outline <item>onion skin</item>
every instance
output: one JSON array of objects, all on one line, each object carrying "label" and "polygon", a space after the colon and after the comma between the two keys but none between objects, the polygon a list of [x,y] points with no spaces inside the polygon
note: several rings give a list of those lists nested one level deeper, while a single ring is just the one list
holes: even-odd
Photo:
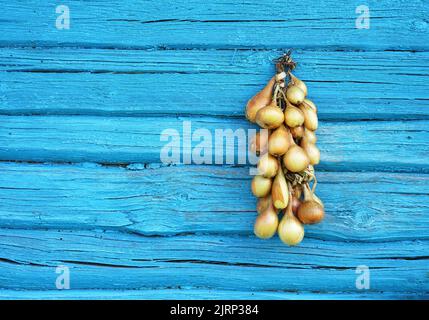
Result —
[{"label": "onion skin", "polygon": [[302,225],[298,219],[293,215],[286,213],[282,219],[279,224],[278,229],[278,233],[279,237],[283,243],[288,244],[286,245],[294,246],[298,244],[303,240],[304,236],[304,229]]},{"label": "onion skin", "polygon": [[251,185],[251,187],[253,195],[259,198],[267,196],[270,193],[272,184],[272,180],[270,178],[266,178],[262,176],[258,175],[256,175],[253,179]]},{"label": "onion skin", "polygon": [[268,149],[269,153],[275,156],[280,156],[285,154],[289,148],[290,146],[290,133],[288,129],[283,125],[282,125],[278,128],[270,135],[268,143]]},{"label": "onion skin", "polygon": [[283,209],[286,208],[289,202],[289,193],[288,186],[282,169],[281,167],[273,181],[271,193],[272,197],[272,200],[275,208],[279,209]]},{"label": "onion skin", "polygon": [[304,124],[306,128],[312,131],[316,131],[318,127],[318,118],[317,114],[312,108],[305,104],[301,104],[299,108],[300,108],[304,115]]},{"label": "onion skin", "polygon": [[259,159],[257,167],[258,169],[258,174],[261,175],[266,178],[271,178],[275,176],[279,170],[279,166],[278,161],[275,157],[268,153],[267,153],[263,155],[262,155]]},{"label": "onion skin", "polygon": [[275,77],[270,79],[267,85],[247,102],[245,114],[246,114],[246,117],[250,122],[255,123],[256,119],[256,115],[259,110],[264,107],[270,104],[272,97],[272,93],[275,82]]},{"label": "onion skin", "polygon": [[289,148],[289,149],[283,157],[283,163],[284,165],[289,171],[294,172],[300,172],[306,169],[310,163],[310,159],[309,159],[307,154],[306,153],[300,146],[294,145]]},{"label": "onion skin", "polygon": [[293,138],[298,139],[302,138],[304,136],[305,128],[301,125],[302,126],[293,127],[295,128],[290,128],[290,131],[293,137]]},{"label": "onion skin", "polygon": [[313,111],[317,113],[317,108],[316,106],[312,101],[308,99],[304,99],[304,102],[303,103],[308,105]]},{"label": "onion skin", "polygon": [[269,105],[262,108],[257,112],[256,117],[256,123],[261,127],[267,129],[275,129],[279,127],[284,121],[284,116],[283,112],[279,107],[272,103],[272,104]]},{"label": "onion skin", "polygon": [[270,194],[265,197],[261,198],[259,198],[256,208],[259,215],[260,214],[268,209],[275,211],[274,204],[273,206],[271,194]]},{"label": "onion skin", "polygon": [[307,200],[302,203],[299,207],[297,215],[300,221],[305,224],[312,224],[319,223],[324,217],[324,208],[317,202],[313,200]]},{"label": "onion skin", "polygon": [[286,97],[288,101],[294,105],[301,105],[305,98],[305,94],[299,87],[292,85],[293,86],[289,86],[286,92]]},{"label": "onion skin", "polygon": [[309,141],[305,138],[303,138],[300,144],[307,154],[310,160],[310,164],[313,165],[317,165],[320,161],[320,152],[316,145],[312,143],[308,142]]},{"label": "onion skin", "polygon": [[296,86],[302,90],[305,96],[307,95],[308,91],[306,84],[301,80],[299,79],[291,73],[289,73],[291,78],[292,83]]},{"label": "onion skin", "polygon": [[316,134],[312,131],[306,128],[304,130],[303,138],[304,138],[309,142],[315,144],[317,142],[317,138]]},{"label": "onion skin", "polygon": [[258,132],[253,136],[249,146],[250,151],[256,154],[266,153],[268,150],[268,143],[269,135],[268,130],[265,132]]},{"label": "onion skin", "polygon": [[299,199],[297,197],[293,196],[292,199],[292,212],[295,214],[297,214],[298,208],[300,207],[301,203]]},{"label": "onion skin", "polygon": [[288,127],[293,128],[300,126],[304,123],[304,115],[302,111],[298,108],[290,104],[285,108],[284,115],[285,122]]},{"label": "onion skin", "polygon": [[268,239],[272,237],[276,232],[278,227],[278,217],[277,212],[271,209],[267,209],[267,210],[258,215],[255,222],[254,227],[254,234],[259,238],[264,239]]}]

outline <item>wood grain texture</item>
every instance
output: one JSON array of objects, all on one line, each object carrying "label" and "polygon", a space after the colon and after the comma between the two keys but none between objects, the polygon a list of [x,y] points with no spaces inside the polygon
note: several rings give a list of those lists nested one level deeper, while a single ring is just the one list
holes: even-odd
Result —
[{"label": "wood grain texture", "polygon": [[369,30],[356,28],[356,8],[362,4],[360,0],[346,1],[329,0],[317,3],[311,0],[289,1],[286,9],[282,10],[284,2],[279,0],[268,3],[253,0],[244,2],[230,1],[208,1],[202,2],[195,0],[178,3],[170,0],[161,2],[145,1],[132,2],[119,0],[104,2],[69,1],[71,20],[70,30],[56,30],[55,23],[57,16],[54,9],[59,3],[52,1],[31,0],[25,3],[17,2],[9,2],[3,6],[4,19],[1,26],[0,45],[54,45],[129,47],[149,47],[158,46],[194,48],[199,47],[275,47],[279,48],[292,47],[326,47],[364,49],[427,50],[428,28],[427,19],[429,7],[426,1],[422,0],[409,1],[401,0],[366,1],[370,10],[371,22]]},{"label": "wood grain texture", "polygon": [[[289,10],[277,10],[285,1],[161,1],[68,1],[71,12],[71,30],[55,29],[57,1],[28,0],[3,3],[0,26],[0,299],[120,299],[429,299],[429,215],[429,167],[428,2],[423,0],[369,0],[370,30],[356,29],[356,8],[362,1],[288,1]],[[307,227],[303,245],[292,248],[282,245],[277,237],[266,242],[251,235],[256,203],[250,192],[249,165],[165,165],[160,163],[161,131],[168,128],[182,133],[182,121],[192,121],[193,130],[203,128],[212,133],[217,129],[255,128],[242,115],[245,102],[266,83],[273,71],[272,60],[288,48],[295,48],[294,57],[299,63],[296,74],[308,84],[310,95],[319,107],[322,162],[318,167],[318,194],[326,204],[327,216],[323,224]],[[60,291],[55,288],[57,265],[71,267],[71,290]],[[356,290],[356,268],[359,264],[371,268],[371,290]],[[178,150],[182,156],[190,153],[186,150]]]},{"label": "wood grain texture", "polygon": [[[176,130],[175,135],[179,134],[182,140],[179,148],[173,148],[175,153],[182,156],[191,155],[192,149],[202,140],[194,135],[192,148],[185,148],[183,142],[191,136],[183,129],[184,121],[190,121],[192,135],[198,129],[204,129],[211,133],[212,157],[211,163],[215,163],[215,157],[223,152],[221,148],[222,142],[216,143],[215,136],[216,130],[239,129],[247,130],[256,127],[243,119],[233,119],[198,117],[187,117],[169,118],[155,117],[147,118],[125,117],[61,116],[0,116],[0,156],[1,160],[75,162],[94,162],[110,164],[127,163],[147,163],[160,162],[160,153],[171,139],[161,141],[160,136],[167,129]],[[368,122],[325,122],[320,125],[318,144],[322,153],[322,162],[318,167],[323,170],[342,171],[354,171],[358,170],[381,171],[428,172],[429,166],[428,121]],[[230,164],[246,164],[246,135],[241,144],[233,146],[224,144],[227,153],[236,157]]]},{"label": "wood grain texture", "polygon": [[[283,53],[278,50],[257,51],[251,50],[122,50],[67,48],[7,48],[0,51],[0,71],[0,113],[9,115],[28,114],[64,114],[134,116],[155,115],[181,115],[230,116],[241,117],[246,101],[263,87],[274,70],[272,60]],[[429,93],[427,81],[429,66],[429,55],[425,52],[335,52],[300,50],[293,55],[299,63],[296,74],[308,83],[310,97],[319,105],[319,115],[322,120],[353,120],[372,119],[384,120],[429,119]]]},{"label": "wood grain texture", "polygon": [[[90,164],[74,165],[24,164],[0,163],[0,188],[1,192],[0,207],[0,228],[42,229],[49,228],[75,230],[96,228],[136,233],[147,236],[160,236],[195,233],[200,234],[232,234],[252,236],[256,200],[250,193],[250,177],[247,168],[203,166],[171,166],[167,167],[131,165],[126,168],[97,166]],[[429,222],[429,179],[428,175],[372,173],[330,173],[320,172],[317,194],[325,201],[327,216],[323,223],[307,227],[306,237],[330,241],[348,241],[371,242],[422,239],[429,239],[429,231],[426,226]]]},{"label": "wood grain texture", "polygon": [[416,297],[427,297],[429,286],[427,279],[427,256],[428,244],[424,241],[417,241],[374,243],[340,243],[305,239],[301,246],[292,248],[282,245],[279,240],[265,241],[251,237],[194,235],[156,238],[104,231],[80,231],[74,232],[55,230],[48,231],[0,230],[0,243],[3,259],[0,263],[0,280],[4,289],[21,288],[39,290],[54,290],[56,276],[55,269],[59,264],[70,267],[71,285],[74,289],[133,289],[164,288],[236,290],[246,288],[250,291],[264,290],[285,292],[316,291],[328,294],[344,292],[359,293],[355,286],[356,275],[355,270],[358,265],[368,265],[372,271],[370,292],[395,291],[403,294],[414,292]]}]

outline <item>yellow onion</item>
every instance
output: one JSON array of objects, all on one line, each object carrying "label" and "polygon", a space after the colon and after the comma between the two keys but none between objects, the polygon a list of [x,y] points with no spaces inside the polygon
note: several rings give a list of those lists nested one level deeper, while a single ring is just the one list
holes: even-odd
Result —
[{"label": "yellow onion", "polygon": [[302,126],[293,127],[295,128],[290,128],[290,131],[293,137],[293,138],[298,139],[302,138],[304,134],[305,130],[304,126],[300,125]]},{"label": "yellow onion", "polygon": [[302,125],[304,122],[304,115],[302,111],[298,108],[287,102],[287,105],[285,109],[284,114],[285,123],[291,128],[297,127]]},{"label": "yellow onion", "polygon": [[281,241],[288,245],[293,246],[299,244],[303,240],[304,234],[304,228],[300,221],[295,217],[292,211],[292,203],[290,202],[287,208],[283,217],[278,226],[278,234]]},{"label": "yellow onion", "polygon": [[312,131],[313,131],[317,130],[318,126],[318,118],[317,114],[312,108],[305,104],[301,104],[300,107],[300,108],[304,115],[304,124],[306,128]]},{"label": "yellow onion", "polygon": [[283,163],[284,165],[289,171],[294,172],[300,172],[306,169],[309,164],[310,164],[310,160],[308,156],[304,150],[299,146],[295,145],[291,146],[283,157]]},{"label": "yellow onion", "polygon": [[259,110],[256,115],[256,123],[263,128],[268,129],[275,129],[279,127],[284,121],[284,116],[283,112],[276,104],[274,100],[273,100],[271,104],[264,107]]},{"label": "yellow onion", "polygon": [[310,159],[310,164],[313,165],[317,165],[320,161],[320,152],[316,145],[312,143],[308,142],[309,141],[305,138],[303,138],[300,143],[301,147],[304,149],[307,154],[309,159]]},{"label": "yellow onion", "polygon": [[300,221],[305,224],[314,224],[320,222],[324,217],[324,208],[319,202],[315,201],[313,194],[309,188],[308,184],[304,184],[304,200],[299,207],[297,215]]},{"label": "yellow onion", "polygon": [[262,176],[258,175],[255,175],[253,179],[251,185],[252,192],[255,196],[259,198],[267,196],[270,192],[271,191],[272,181],[270,178],[266,178]]},{"label": "yellow onion", "polygon": [[271,178],[275,176],[279,170],[279,166],[278,161],[275,157],[268,153],[266,153],[260,157],[257,167],[258,171],[258,174],[261,175],[266,178]]},{"label": "yellow onion", "polygon": [[316,144],[315,143],[317,142],[317,138],[316,134],[312,131],[306,128],[305,128],[304,132],[303,137],[304,138],[310,143]]},{"label": "yellow onion", "polygon": [[254,226],[254,232],[257,237],[263,239],[267,239],[272,237],[275,233],[278,227],[278,217],[277,212],[276,212],[270,208],[269,208],[257,216]]},{"label": "yellow onion", "polygon": [[268,150],[268,144],[269,134],[268,130],[260,130],[262,131],[256,133],[252,138],[249,147],[250,151],[258,155],[266,153]]},{"label": "yellow onion", "polygon": [[266,197],[260,198],[258,200],[256,208],[258,213],[259,214],[265,211],[269,208],[270,208],[273,210],[275,210],[272,200],[271,194],[268,194]]},{"label": "yellow onion", "polygon": [[269,138],[268,145],[268,149],[269,153],[275,156],[280,156],[286,153],[290,145],[290,133],[288,129],[283,125],[281,125],[274,131],[273,131]]},{"label": "yellow onion", "polygon": [[304,99],[304,102],[302,103],[306,104],[311,107],[312,110],[317,113],[317,108],[315,104],[310,100],[308,99]]},{"label": "yellow onion", "polygon": [[292,210],[294,214],[297,213],[299,207],[301,203],[299,199],[295,196],[292,196]]},{"label": "yellow onion", "polygon": [[286,97],[289,102],[295,105],[299,105],[303,102],[305,98],[305,94],[298,86],[292,85],[288,87],[286,91]]},{"label": "yellow onion", "polygon": [[299,79],[291,73],[289,73],[291,78],[291,82],[296,86],[302,90],[305,96],[306,96],[308,91],[307,88],[306,84],[301,80]]},{"label": "yellow onion", "polygon": [[256,115],[259,110],[264,107],[270,104],[272,97],[272,93],[275,82],[275,77],[273,77],[263,89],[254,96],[247,102],[246,109],[246,117],[249,121],[254,123],[256,120]]},{"label": "yellow onion", "polygon": [[289,192],[287,183],[282,169],[280,163],[279,165],[280,169],[279,169],[277,174],[272,184],[272,191],[271,189],[272,200],[275,208],[280,209],[284,209],[288,205],[289,199]]}]

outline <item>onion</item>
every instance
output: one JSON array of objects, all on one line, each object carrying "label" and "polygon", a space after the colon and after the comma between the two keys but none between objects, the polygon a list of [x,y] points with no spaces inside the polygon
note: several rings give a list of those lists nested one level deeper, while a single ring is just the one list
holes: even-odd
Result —
[{"label": "onion", "polygon": [[259,198],[256,208],[259,215],[260,214],[270,208],[273,210],[275,210],[272,200],[271,194],[270,194],[265,197],[261,198]]},{"label": "onion", "polygon": [[305,93],[298,87],[294,85],[287,87],[286,96],[287,100],[291,103],[295,105],[299,105],[304,101],[305,97]]},{"label": "onion", "polygon": [[283,157],[283,163],[284,165],[289,171],[294,172],[300,172],[306,169],[309,164],[310,164],[310,160],[308,156],[304,150],[299,146],[295,145],[291,146]]},{"label": "onion", "polygon": [[299,139],[303,137],[305,130],[304,126],[300,125],[302,126],[293,127],[295,128],[290,128],[290,131],[292,135],[295,139]]},{"label": "onion", "polygon": [[291,78],[291,82],[296,86],[302,90],[305,96],[307,95],[307,87],[305,83],[301,80],[299,79],[291,73],[289,73]]},{"label": "onion", "polygon": [[324,217],[324,208],[319,202],[315,201],[313,194],[309,188],[308,184],[304,184],[304,200],[299,207],[297,215],[298,215],[299,220],[305,224],[314,224],[320,222]]},{"label": "onion", "polygon": [[305,104],[301,104],[300,107],[300,108],[304,115],[304,124],[306,128],[312,131],[313,131],[317,130],[318,126],[318,117],[316,112],[309,106]]},{"label": "onion", "polygon": [[272,184],[272,180],[270,178],[266,178],[262,176],[258,175],[255,175],[253,179],[251,185],[252,192],[255,196],[259,198],[264,197],[268,195],[271,189]]},{"label": "onion", "polygon": [[302,111],[298,108],[289,103],[287,103],[287,105],[285,109],[284,114],[285,123],[291,128],[297,127],[302,125],[304,122],[304,115]]},{"label": "onion", "polygon": [[304,230],[303,226],[300,222],[294,215],[292,211],[292,203],[290,202],[281,221],[280,222],[278,228],[278,234],[281,241],[288,245],[293,246],[299,244],[302,240],[304,236]]},{"label": "onion", "polygon": [[284,121],[284,116],[283,112],[276,104],[274,100],[273,100],[271,104],[264,107],[259,110],[256,115],[256,123],[263,128],[270,129],[275,129],[279,127]]},{"label": "onion", "polygon": [[309,105],[307,106],[311,107],[312,110],[317,113],[317,108],[315,104],[310,100],[308,99],[304,99],[304,102],[302,103]]},{"label": "onion", "polygon": [[317,138],[316,134],[312,131],[306,128],[305,128],[303,136],[308,142],[315,144],[317,142]]},{"label": "onion", "polygon": [[280,156],[286,153],[290,145],[290,133],[288,129],[283,125],[282,125],[278,128],[270,135],[268,143],[268,149],[269,153],[276,156]]},{"label": "onion", "polygon": [[273,182],[271,191],[272,199],[275,208],[280,209],[284,209],[288,205],[289,199],[289,192],[287,183],[282,169],[280,163],[279,164],[280,168]]},{"label": "onion", "polygon": [[254,123],[256,120],[256,115],[259,110],[264,107],[270,104],[272,97],[272,93],[275,82],[275,77],[273,77],[263,89],[254,96],[247,102],[246,109],[246,117],[249,121]]},{"label": "onion", "polygon": [[279,170],[279,166],[278,161],[275,157],[268,153],[266,153],[260,157],[257,167],[258,171],[258,174],[261,175],[266,178],[271,178],[275,176]]},{"label": "onion", "polygon": [[305,138],[303,138],[300,144],[307,154],[310,160],[310,164],[313,165],[315,165],[319,163],[320,161],[320,152],[316,145],[312,143],[308,142],[309,141]]},{"label": "onion", "polygon": [[257,216],[254,226],[254,232],[256,236],[262,239],[267,239],[272,237],[275,233],[277,229],[278,225],[278,217],[277,212],[269,208]]}]

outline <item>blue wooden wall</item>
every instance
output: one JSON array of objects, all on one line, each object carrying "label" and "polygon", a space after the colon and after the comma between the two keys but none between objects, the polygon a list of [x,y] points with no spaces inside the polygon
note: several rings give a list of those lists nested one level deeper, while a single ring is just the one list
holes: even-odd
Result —
[{"label": "blue wooden wall", "polygon": [[[429,298],[429,4],[427,0],[325,1],[188,0],[138,1],[111,0],[3,1],[0,10],[0,298],[196,298],[351,299]],[[274,70],[271,60],[292,47],[298,64],[297,75],[307,82],[311,97],[319,106],[322,162],[318,167],[319,194],[326,204],[327,216],[323,224],[307,227],[304,243],[294,248],[283,246],[277,237],[266,242],[253,237],[252,226],[255,215],[255,200],[251,195],[248,167],[222,165],[161,165],[159,153],[163,145],[158,136],[165,127],[181,130],[183,121],[192,121],[193,128],[255,128],[243,118],[244,103],[267,82]],[[56,29],[56,5],[69,5],[71,22],[69,31]],[[356,267],[362,265],[370,267],[370,290],[356,289]],[[356,7],[363,4],[370,8],[370,29],[356,29]],[[57,290],[55,283],[59,264],[70,268],[70,290]]]}]

